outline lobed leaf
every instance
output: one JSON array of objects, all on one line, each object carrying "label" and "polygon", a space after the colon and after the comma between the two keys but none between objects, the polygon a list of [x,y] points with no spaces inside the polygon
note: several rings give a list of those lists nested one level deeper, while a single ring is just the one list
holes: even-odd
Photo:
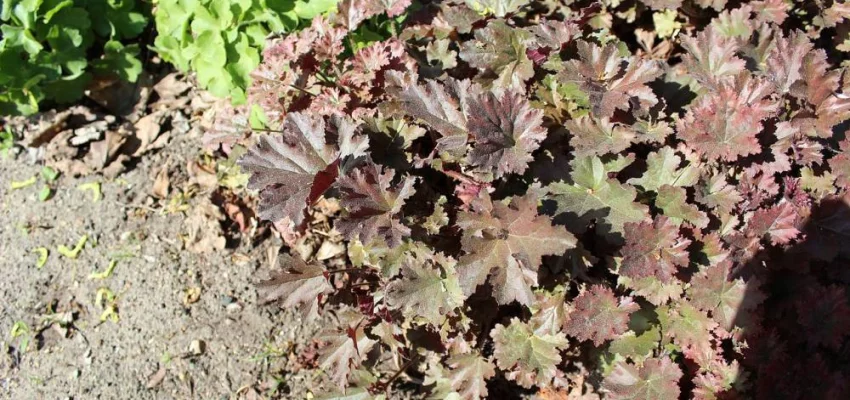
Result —
[{"label": "lobed leaf", "polygon": [[627,326],[630,314],[638,310],[639,306],[627,297],[617,299],[611,289],[600,285],[595,285],[584,291],[572,301],[573,308],[563,328],[567,334],[583,341],[588,339],[598,346],[609,340],[614,339],[628,330]]},{"label": "lobed leaf", "polygon": [[620,400],[660,400],[675,399],[679,397],[680,391],[678,382],[683,375],[681,369],[667,357],[647,359],[640,367],[623,362],[618,362],[602,383],[602,387],[608,394],[608,398]]},{"label": "lobed leaf", "polygon": [[497,324],[490,334],[495,344],[494,357],[500,369],[509,371],[508,377],[524,387],[529,388],[534,385],[547,386],[555,376],[557,366],[561,361],[560,350],[566,347],[568,342],[563,333],[555,334],[540,334],[534,333],[530,326],[516,318],[512,318],[508,325]]},{"label": "lobed leaf", "polygon": [[534,299],[532,288],[537,286],[537,271],[544,255],[559,255],[576,246],[576,238],[561,227],[552,225],[551,218],[537,214],[537,198],[535,194],[529,193],[522,197],[513,197],[508,205],[498,202],[492,202],[486,194],[477,212],[463,212],[458,214],[457,224],[464,232],[461,241],[465,254],[460,258],[458,268],[460,284],[466,295],[472,294],[478,286],[488,281],[494,286],[494,298],[502,305],[517,300],[520,304],[531,305]]}]

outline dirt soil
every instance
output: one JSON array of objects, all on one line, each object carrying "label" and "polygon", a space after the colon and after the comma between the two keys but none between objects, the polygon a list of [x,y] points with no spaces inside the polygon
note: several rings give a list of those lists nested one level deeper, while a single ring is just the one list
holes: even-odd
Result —
[{"label": "dirt soil", "polygon": [[[210,193],[198,193],[189,200],[187,210],[165,213],[166,201],[150,203],[153,178],[163,165],[169,165],[172,187],[178,187],[188,179],[186,162],[199,154],[200,142],[196,129],[191,133],[175,138],[163,149],[145,156],[131,169],[110,182],[97,174],[78,179],[60,176],[54,197],[44,202],[38,199],[41,182],[13,191],[10,185],[40,174],[42,166],[27,163],[27,154],[0,160],[0,338],[0,399],[213,399],[308,398],[322,372],[301,368],[311,360],[311,337],[321,323],[303,324],[296,312],[257,304],[255,284],[269,267],[268,252],[279,249],[281,241],[271,236],[255,247],[248,243],[237,243],[235,248],[195,254],[184,245],[193,208],[209,203]],[[84,234],[89,238],[75,259],[61,255],[57,248],[62,245],[72,248]],[[87,182],[102,182],[102,199],[93,202],[93,192],[77,187]],[[47,262],[38,269],[38,247],[49,250]],[[200,235],[220,229],[215,219]],[[115,267],[110,276],[104,273],[114,259]]]}]

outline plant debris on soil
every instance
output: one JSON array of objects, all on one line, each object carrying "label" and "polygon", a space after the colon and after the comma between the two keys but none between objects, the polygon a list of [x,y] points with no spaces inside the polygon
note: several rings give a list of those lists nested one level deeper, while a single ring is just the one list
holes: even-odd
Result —
[{"label": "plant debris on soil", "polygon": [[[307,398],[322,373],[309,368],[315,361],[315,343],[309,339],[322,326],[322,320],[304,323],[299,313],[263,306],[257,301],[254,274],[277,254],[282,242],[253,215],[254,199],[238,187],[243,177],[201,152],[201,128],[222,103],[199,91],[182,75],[171,73],[154,79],[149,76],[134,88],[118,83],[88,94],[87,100],[68,108],[48,111],[30,118],[16,117],[3,121],[3,127],[18,136],[17,145],[5,149],[0,164],[0,269],[4,275],[0,288],[0,398],[18,399],[299,398]],[[315,241],[308,244],[327,258],[339,253],[341,249]]]}]

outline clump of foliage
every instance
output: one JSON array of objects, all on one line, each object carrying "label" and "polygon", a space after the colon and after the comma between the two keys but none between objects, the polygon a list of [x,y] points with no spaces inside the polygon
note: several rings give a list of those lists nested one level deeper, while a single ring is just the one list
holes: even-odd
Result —
[{"label": "clump of foliage", "polygon": [[218,97],[230,97],[235,104],[245,102],[245,90],[250,84],[250,73],[259,65],[261,52],[269,34],[277,34],[291,31],[298,27],[300,21],[308,20],[333,8],[338,0],[200,0],[196,1],[174,0],[162,0],[157,3],[155,18],[158,34],[155,40],[155,49],[163,59],[174,64],[179,70],[195,72],[199,84]]},{"label": "clump of foliage", "polygon": [[380,395],[399,379],[411,378],[432,398],[499,398],[507,388],[539,389],[542,395],[581,399],[839,398],[847,392],[850,316],[845,270],[850,234],[850,140],[846,137],[850,112],[850,87],[845,54],[835,52],[829,42],[845,23],[847,3],[819,7],[778,0],[743,2],[709,1],[606,1],[583,8],[581,3],[472,0],[428,4],[410,14],[398,35],[357,48],[347,40],[362,23],[403,13],[409,1],[345,0],[330,18],[317,17],[309,28],[269,45],[248,92],[248,105],[223,112],[208,143],[226,151],[247,146],[240,162],[260,196],[259,212],[293,245],[317,215],[310,209],[320,198],[337,199],[342,210],[332,218],[333,227],[348,238],[344,269],[288,254],[262,287],[261,299],[301,308],[307,318],[328,311],[336,322],[317,338],[324,344],[318,362],[336,389],[359,398]]},{"label": "clump of foliage", "polygon": [[131,82],[136,80],[142,69],[138,44],[127,42],[140,35],[147,25],[149,11],[146,4],[133,0],[114,1],[108,0],[38,1],[28,0],[4,0],[0,14],[2,37],[0,41],[0,86],[0,114],[31,114],[37,112],[42,101],[68,103],[79,99],[94,75],[112,75]]}]

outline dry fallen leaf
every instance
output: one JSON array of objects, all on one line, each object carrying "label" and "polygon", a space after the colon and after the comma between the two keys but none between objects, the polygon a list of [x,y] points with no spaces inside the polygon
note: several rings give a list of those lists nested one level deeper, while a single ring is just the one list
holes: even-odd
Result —
[{"label": "dry fallen leaf", "polygon": [[155,177],[152,189],[152,195],[157,198],[164,199],[168,197],[170,182],[168,174],[168,166],[163,166],[165,167],[160,168],[158,172]]},{"label": "dry fallen leaf", "polygon": [[216,173],[214,171],[214,166],[203,165],[196,161],[191,160],[187,162],[187,170],[190,178],[189,180],[190,184],[196,184],[204,191],[210,190],[216,188],[218,184]]},{"label": "dry fallen leaf", "polygon": [[151,389],[155,388],[161,384],[166,376],[167,370],[164,365],[159,368],[157,372],[149,376],[146,386],[147,389]]},{"label": "dry fallen leaf", "polygon": [[112,114],[134,123],[144,113],[152,91],[151,86],[152,80],[149,73],[142,73],[136,82],[132,83],[113,77],[97,76],[90,85],[86,95]]},{"label": "dry fallen leaf", "polygon": [[190,89],[191,85],[186,79],[184,74],[177,72],[173,72],[160,79],[153,87],[154,90],[161,99],[168,99],[177,97]]},{"label": "dry fallen leaf", "polygon": [[345,251],[345,246],[341,243],[336,243],[327,240],[322,243],[319,249],[316,253],[316,259],[321,261],[329,259],[337,256],[341,254]]},{"label": "dry fallen leaf", "polygon": [[138,141],[138,146],[132,156],[139,156],[148,151],[151,146],[159,136],[161,131],[161,126],[165,114],[162,112],[156,112],[145,116],[140,119],[134,124],[135,130],[135,136]]},{"label": "dry fallen leaf", "polygon": [[225,249],[226,239],[222,236],[220,222],[224,218],[216,205],[211,203],[209,199],[204,198],[200,203],[192,208],[191,214],[185,221],[185,225],[188,231],[187,235],[184,239],[188,250],[195,253],[208,253]]}]

